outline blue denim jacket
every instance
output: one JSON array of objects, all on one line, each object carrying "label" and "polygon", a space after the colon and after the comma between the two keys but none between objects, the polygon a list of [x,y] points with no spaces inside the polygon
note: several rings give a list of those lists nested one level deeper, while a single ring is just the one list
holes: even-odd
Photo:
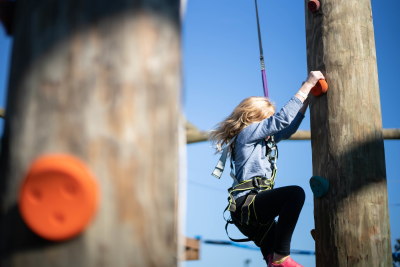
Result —
[{"label": "blue denim jacket", "polygon": [[[270,178],[272,174],[269,161],[267,159],[266,155],[267,149],[265,139],[266,137],[274,135],[275,141],[276,143],[289,138],[296,132],[304,117],[299,111],[303,104],[297,97],[293,96],[285,106],[277,113],[269,118],[257,123],[252,124],[248,126],[239,133],[236,139],[233,154],[234,163],[237,181],[234,181],[233,186],[245,180],[248,180],[254,177],[259,177]],[[242,192],[233,193],[235,199],[248,193],[250,191],[246,191]],[[260,143],[260,147],[256,145]]]}]

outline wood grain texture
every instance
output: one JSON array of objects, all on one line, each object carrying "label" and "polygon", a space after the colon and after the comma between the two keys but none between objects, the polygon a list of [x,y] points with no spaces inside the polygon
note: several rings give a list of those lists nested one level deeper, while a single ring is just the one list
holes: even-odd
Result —
[{"label": "wood grain texture", "polygon": [[330,188],[327,196],[319,199],[314,197],[314,211],[316,238],[316,266],[322,267],[333,266],[392,266],[388,200],[379,88],[371,4],[369,0],[322,0],[320,10],[313,14],[306,8],[308,0],[305,0],[307,53],[308,71],[319,70],[324,73],[329,85],[329,91],[321,97],[310,97],[311,127],[311,138],[313,162],[313,174],[321,176],[330,181]]},{"label": "wood grain texture", "polygon": [[[177,133],[180,108],[181,62],[179,0],[108,1],[74,0],[63,1],[45,0],[19,0],[16,12],[15,35],[10,76],[5,131],[2,146],[0,174],[0,218],[2,225],[0,231],[0,266],[48,267],[69,266],[80,267],[99,266],[176,266],[175,196],[177,172]],[[45,153],[69,153],[83,160],[97,178],[101,188],[101,202],[97,215],[85,232],[70,241],[58,243],[47,242],[34,235],[23,223],[16,207],[18,190],[31,161]]]}]

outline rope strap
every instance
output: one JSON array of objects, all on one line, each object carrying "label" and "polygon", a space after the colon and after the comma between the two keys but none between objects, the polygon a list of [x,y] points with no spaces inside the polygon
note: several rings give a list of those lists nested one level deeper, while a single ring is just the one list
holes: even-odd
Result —
[{"label": "rope strap", "polygon": [[257,192],[253,192],[249,194],[248,195],[245,202],[242,207],[241,211],[241,224],[244,225],[248,225],[250,220],[250,212],[249,207],[254,201],[255,197],[257,194]]},{"label": "rope strap", "polygon": [[233,224],[235,223],[231,220],[229,221],[227,221],[225,228],[226,233],[229,239],[234,242],[248,242],[253,240],[249,238],[241,239],[234,239],[229,236],[228,231],[228,226],[229,224]]},{"label": "rope strap", "polygon": [[267,79],[266,75],[264,58],[263,54],[262,41],[260,26],[258,11],[257,0],[255,0],[256,13],[257,23],[258,35],[260,54],[261,68],[262,80],[263,84],[264,96],[267,98],[269,98],[269,94],[268,89]]},{"label": "rope strap", "polygon": [[[236,218],[233,216],[231,216],[231,220],[228,220],[225,226],[225,230],[228,237],[231,241],[236,242],[246,242],[253,241],[256,245],[260,247],[266,235],[267,235],[275,221],[273,220],[272,220],[265,224],[259,223],[257,219],[257,221],[248,221],[251,223],[247,224],[244,224]],[[235,224],[239,230],[243,232],[247,232],[248,236],[250,236],[250,237],[243,239],[234,239],[229,236],[228,229],[228,225],[231,224]],[[254,197],[250,197],[251,201],[250,205],[252,204],[254,209],[254,202],[255,194]],[[247,203],[249,200],[249,196],[246,200]],[[243,213],[242,215],[242,221],[243,219]]]},{"label": "rope strap", "polygon": [[256,14],[257,19],[258,35],[259,42],[260,54],[260,58],[262,61],[263,63],[263,50],[261,34],[259,19],[258,11],[257,0],[255,0]]},{"label": "rope strap", "polygon": [[224,170],[227,157],[229,146],[233,143],[236,138],[236,136],[235,135],[225,147],[219,160],[213,172],[212,171],[212,176],[216,177],[216,178],[220,179]]}]

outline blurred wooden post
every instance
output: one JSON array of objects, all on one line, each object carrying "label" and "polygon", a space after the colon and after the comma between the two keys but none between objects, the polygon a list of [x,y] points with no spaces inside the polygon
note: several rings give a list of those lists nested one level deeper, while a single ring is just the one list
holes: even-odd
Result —
[{"label": "blurred wooden post", "polygon": [[[12,266],[34,267],[72,266],[76,267],[103,266],[177,266],[177,250],[174,226],[176,222],[175,205],[175,192],[177,173],[177,133],[180,110],[181,61],[180,0],[107,1],[71,0],[65,1],[31,0],[18,0],[14,29],[14,44],[9,84],[5,131],[2,145],[0,175],[0,265],[5,267]],[[21,220],[17,207],[17,194],[23,178],[33,159],[45,153],[69,153],[83,160],[98,179],[101,189],[101,202],[97,215],[85,232],[68,242],[54,243],[43,240],[30,232]]]},{"label": "blurred wooden post", "polygon": [[314,199],[315,234],[316,240],[316,266],[326,267],[331,266],[339,267],[350,266],[392,266],[390,229],[385,161],[377,65],[371,4],[370,0],[359,1],[321,0],[321,9],[313,14],[307,8],[308,0],[305,0],[307,52],[308,71],[320,70],[325,74],[329,87],[327,94],[320,97],[310,97],[311,117],[311,138],[313,162],[313,174],[321,176],[330,181],[330,188],[326,197]]}]

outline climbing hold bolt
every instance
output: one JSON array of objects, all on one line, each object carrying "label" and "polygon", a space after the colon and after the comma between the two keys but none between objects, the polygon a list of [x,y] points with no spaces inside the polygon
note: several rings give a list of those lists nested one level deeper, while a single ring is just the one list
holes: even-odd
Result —
[{"label": "climbing hold bolt", "polygon": [[322,197],[326,195],[328,191],[329,187],[329,181],[321,177],[317,176],[313,176],[310,180],[310,186],[313,193],[316,197]]},{"label": "climbing hold bolt", "polygon": [[319,10],[320,6],[320,2],[317,0],[310,0],[308,3],[308,9],[313,13],[314,13]]},{"label": "climbing hold bolt", "polygon": [[313,88],[311,89],[311,93],[315,96],[320,96],[327,92],[327,88],[328,90],[328,85],[325,80],[319,80]]},{"label": "climbing hold bolt", "polygon": [[31,230],[43,238],[54,241],[61,241],[74,237],[84,230],[92,218],[97,207],[98,199],[98,187],[94,179],[87,168],[81,161],[70,155],[47,155],[39,158],[33,162],[23,183],[19,197],[19,208],[22,218]]}]

